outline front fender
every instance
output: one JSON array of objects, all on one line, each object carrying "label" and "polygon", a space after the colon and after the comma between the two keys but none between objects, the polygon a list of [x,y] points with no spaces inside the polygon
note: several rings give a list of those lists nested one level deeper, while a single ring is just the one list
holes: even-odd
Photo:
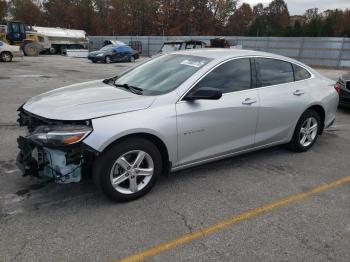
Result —
[{"label": "front fender", "polygon": [[103,117],[91,120],[94,131],[82,142],[99,152],[103,152],[110,144],[117,140],[129,135],[144,133],[158,137],[165,145],[169,154],[169,160],[173,163],[177,163],[177,137],[176,118],[175,105],[167,105],[159,107],[153,108],[120,114]]}]

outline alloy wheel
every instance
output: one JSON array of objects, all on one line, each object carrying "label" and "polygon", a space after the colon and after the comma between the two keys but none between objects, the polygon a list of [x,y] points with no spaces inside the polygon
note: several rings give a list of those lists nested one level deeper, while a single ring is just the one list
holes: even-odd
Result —
[{"label": "alloy wheel", "polygon": [[309,145],[313,143],[317,135],[318,131],[318,123],[315,117],[308,117],[303,123],[300,130],[299,136],[299,140],[300,144],[304,147],[308,147]]},{"label": "alloy wheel", "polygon": [[1,57],[4,62],[10,62],[12,57],[11,56],[9,53],[5,52],[6,53],[3,53]]},{"label": "alloy wheel", "polygon": [[143,189],[150,181],[153,175],[154,171],[154,164],[153,160],[149,154],[141,150],[134,150],[126,153],[121,156],[116,160],[111,169],[110,174],[110,181],[115,190],[123,194],[133,194]]}]

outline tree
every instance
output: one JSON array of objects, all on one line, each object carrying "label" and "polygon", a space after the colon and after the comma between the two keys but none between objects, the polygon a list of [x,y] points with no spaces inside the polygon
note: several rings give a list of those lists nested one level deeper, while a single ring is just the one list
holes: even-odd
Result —
[{"label": "tree", "polygon": [[34,25],[42,25],[43,23],[43,13],[41,9],[40,2],[41,1],[34,2],[31,0],[11,0],[9,3],[9,8],[10,12],[13,17],[14,20],[18,20],[23,22],[26,23]]},{"label": "tree", "polygon": [[313,37],[321,36],[321,30],[323,22],[322,21],[322,17],[319,15],[317,7],[312,9],[307,9],[304,15],[305,17],[304,32],[304,36],[308,36]]},{"label": "tree", "polygon": [[249,4],[244,3],[235,11],[233,15],[229,18],[226,30],[229,35],[248,35],[250,27],[253,21],[254,17],[254,13]]},{"label": "tree", "polygon": [[8,7],[7,2],[6,0],[0,0],[0,21],[5,20],[5,19],[7,15],[7,11]]},{"label": "tree", "polygon": [[334,29],[334,33],[336,36],[349,37],[350,37],[350,10],[348,9],[346,9],[342,14],[342,16],[335,22]]},{"label": "tree", "polygon": [[251,25],[249,30],[249,34],[255,36],[267,36],[269,31],[268,28],[268,16],[267,18],[268,12],[268,8],[264,8],[263,3],[259,3],[253,7],[253,13],[255,17],[255,18]]},{"label": "tree", "polygon": [[288,36],[297,37],[299,37],[303,35],[303,30],[301,22],[298,20],[297,19],[294,23],[294,25],[289,29]]},{"label": "tree", "polygon": [[287,32],[287,28],[290,24],[290,17],[287,5],[284,1],[285,0],[274,0],[269,4],[268,9],[268,30],[271,35],[283,35]]},{"label": "tree", "polygon": [[[237,0],[209,0],[208,3],[209,10],[212,12],[212,22],[218,31],[221,31],[228,21],[228,18],[233,14],[236,9],[237,4]],[[220,33],[222,32],[217,32]]]}]

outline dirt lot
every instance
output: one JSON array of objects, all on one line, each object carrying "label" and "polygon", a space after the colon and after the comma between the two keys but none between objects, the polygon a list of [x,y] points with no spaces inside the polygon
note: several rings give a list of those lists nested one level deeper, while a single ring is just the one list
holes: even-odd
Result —
[{"label": "dirt lot", "polygon": [[[291,153],[281,146],[248,154],[176,173],[161,179],[152,192],[140,200],[123,204],[112,203],[99,193],[90,180],[79,184],[60,185],[42,182],[34,178],[22,177],[15,165],[15,159],[17,152],[16,137],[24,132],[16,123],[16,109],[31,96],[65,85],[112,76],[129,67],[130,63],[109,64],[93,64],[83,59],[68,58],[60,56],[43,56],[36,58],[26,58],[10,63],[0,63],[0,261],[114,261],[154,247],[136,257],[153,261],[350,261],[350,184],[348,179],[350,164],[350,110],[339,109],[336,124],[322,135],[311,151],[301,154]],[[336,80],[342,71],[321,69],[322,73]],[[168,240],[168,245],[160,245]],[[124,261],[134,261],[129,258]]]}]

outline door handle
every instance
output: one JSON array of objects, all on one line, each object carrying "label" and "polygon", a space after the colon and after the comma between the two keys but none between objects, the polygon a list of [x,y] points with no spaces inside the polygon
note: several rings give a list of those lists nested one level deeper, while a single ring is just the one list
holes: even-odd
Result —
[{"label": "door handle", "polygon": [[251,105],[257,102],[257,100],[252,98],[247,98],[241,103],[244,105]]},{"label": "door handle", "polygon": [[293,94],[297,96],[301,96],[301,95],[305,94],[305,91],[301,90],[296,90]]}]

